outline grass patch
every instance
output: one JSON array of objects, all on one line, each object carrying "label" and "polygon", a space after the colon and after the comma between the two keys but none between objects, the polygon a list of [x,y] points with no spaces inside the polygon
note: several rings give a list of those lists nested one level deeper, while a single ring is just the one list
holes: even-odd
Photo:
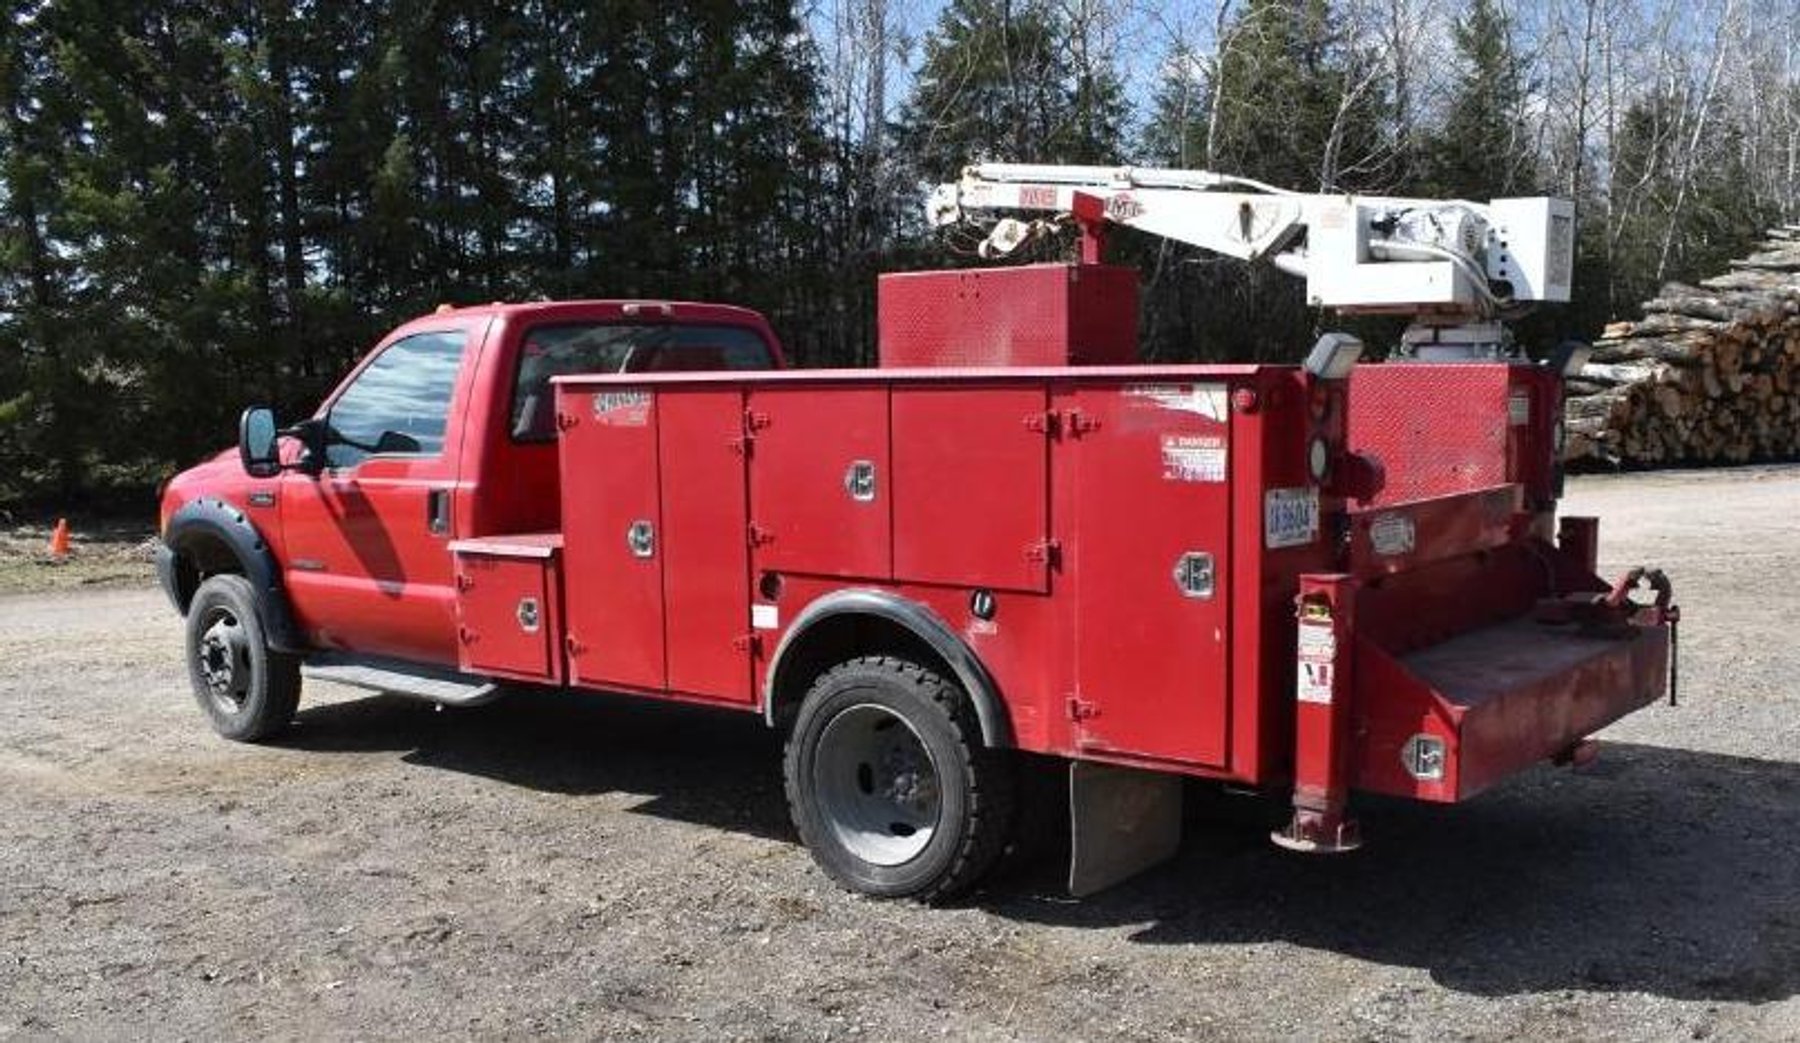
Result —
[{"label": "grass patch", "polygon": [[48,547],[54,518],[0,524],[0,595],[103,588],[145,587],[154,584],[154,549],[157,543],[153,527],[148,521],[71,519],[72,537],[69,556],[61,562],[51,560]]}]

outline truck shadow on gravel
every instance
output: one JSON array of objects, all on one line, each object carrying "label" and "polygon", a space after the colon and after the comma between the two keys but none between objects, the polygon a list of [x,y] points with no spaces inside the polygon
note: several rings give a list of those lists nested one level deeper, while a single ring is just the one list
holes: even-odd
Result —
[{"label": "truck shadow on gravel", "polygon": [[[1221,797],[1195,787],[1182,851],[1172,862],[1098,896],[1076,902],[1059,890],[1060,852],[1047,850],[1002,872],[971,904],[1008,920],[1066,927],[1138,927],[1130,938],[1146,945],[1293,945],[1386,965],[1421,968],[1443,987],[1485,996],[1554,992],[1643,992],[1681,1000],[1769,1002],[1800,995],[1800,765],[1629,744],[1608,744],[1598,764],[1583,770],[1536,770],[1467,805],[1451,808],[1372,800],[1360,801],[1366,848],[1337,858],[1295,856],[1272,848],[1265,835],[1282,810],[1268,802]],[[472,774],[538,791],[581,795],[615,792],[649,795],[633,812],[795,843],[780,784],[780,741],[753,717],[614,699],[525,694],[486,708],[444,712],[386,696],[305,709],[285,746],[322,752],[401,751],[407,763]]]},{"label": "truck shadow on gravel", "polygon": [[780,774],[781,742],[756,716],[604,696],[524,691],[487,706],[445,710],[407,698],[380,696],[303,708],[294,729],[279,745],[320,752],[399,751],[407,763],[479,776],[541,792],[581,795],[628,793],[648,796],[633,812],[797,843],[786,814]]},{"label": "truck shadow on gravel", "polygon": [[1143,925],[1132,938],[1157,945],[1289,944],[1388,965],[1422,968],[1441,986],[1485,996],[1554,992],[1642,992],[1681,1000],[1771,1002],[1800,994],[1800,765],[1646,746],[1607,744],[1599,763],[1579,771],[1539,768],[1460,808],[1362,799],[1365,849],[1339,857],[1294,856],[1267,843],[1267,829],[1282,821],[1281,809],[1256,800],[1220,814],[1220,799],[1191,800],[1184,845],[1175,861],[1082,904],[1041,891],[993,897],[993,911],[1013,918],[1064,926]]}]

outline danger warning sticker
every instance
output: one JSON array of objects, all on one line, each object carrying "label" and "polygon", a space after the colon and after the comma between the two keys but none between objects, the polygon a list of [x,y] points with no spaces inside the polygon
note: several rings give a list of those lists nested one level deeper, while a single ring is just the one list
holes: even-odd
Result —
[{"label": "danger warning sticker", "polygon": [[1330,624],[1300,624],[1298,644],[1297,697],[1300,702],[1327,704],[1331,703],[1336,645],[1335,632]]},{"label": "danger warning sticker", "polygon": [[1299,667],[1297,694],[1298,701],[1307,703],[1328,704],[1332,702],[1332,663],[1300,662]]},{"label": "danger warning sticker", "polygon": [[1227,474],[1227,450],[1223,436],[1164,435],[1161,442],[1162,476],[1165,481],[1190,482],[1225,482]]}]

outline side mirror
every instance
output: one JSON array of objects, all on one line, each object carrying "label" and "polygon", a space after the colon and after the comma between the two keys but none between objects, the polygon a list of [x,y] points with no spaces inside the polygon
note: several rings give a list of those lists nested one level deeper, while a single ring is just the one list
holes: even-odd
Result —
[{"label": "side mirror", "polygon": [[297,461],[292,465],[295,470],[316,477],[324,471],[327,460],[327,444],[329,440],[329,426],[323,419],[309,418],[298,422],[280,434],[293,437],[301,443],[302,451]]},{"label": "side mirror", "polygon": [[388,453],[416,453],[421,451],[421,445],[416,438],[404,433],[390,430],[382,432],[377,442],[374,452],[379,454]]},{"label": "side mirror", "polygon": [[265,406],[252,406],[244,411],[240,418],[238,446],[242,465],[247,474],[260,478],[272,477],[281,471],[278,443],[278,430],[273,411]]}]

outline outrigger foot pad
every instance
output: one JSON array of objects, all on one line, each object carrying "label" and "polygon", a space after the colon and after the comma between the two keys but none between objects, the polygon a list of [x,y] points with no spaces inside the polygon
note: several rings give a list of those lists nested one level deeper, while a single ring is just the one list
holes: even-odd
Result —
[{"label": "outrigger foot pad", "polygon": [[1287,827],[1272,832],[1269,839],[1278,846],[1291,851],[1310,854],[1341,854],[1353,851],[1361,847],[1360,831],[1356,820],[1333,816],[1327,817],[1313,812],[1297,811]]}]

